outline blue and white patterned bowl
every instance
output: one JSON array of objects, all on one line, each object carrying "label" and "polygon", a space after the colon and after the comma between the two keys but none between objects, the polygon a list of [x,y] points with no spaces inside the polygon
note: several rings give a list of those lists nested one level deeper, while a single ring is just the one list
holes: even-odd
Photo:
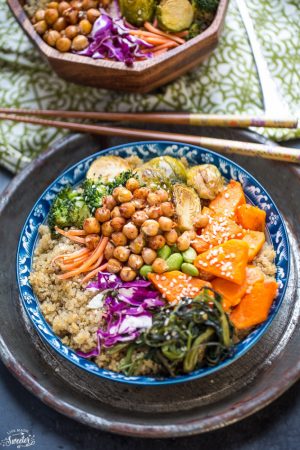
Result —
[{"label": "blue and white patterned bowl", "polygon": [[[139,385],[154,385],[171,384],[193,380],[213,373],[231,364],[243,355],[258,342],[271,323],[279,309],[285,294],[289,274],[290,258],[289,242],[284,222],[272,199],[256,179],[238,165],[224,157],[213,152],[196,146],[169,142],[139,142],[137,143],[127,144],[104,150],[75,164],[63,173],[45,190],[32,209],[25,223],[20,237],[17,254],[17,280],[23,305],[31,321],[42,338],[56,351],[62,356],[79,367],[97,376],[116,381]],[[76,185],[82,182],[90,165],[95,158],[106,154],[112,154],[124,157],[136,155],[145,160],[161,155],[168,155],[176,157],[186,157],[190,164],[212,163],[217,166],[227,180],[234,179],[240,182],[243,186],[248,202],[258,206],[267,212],[267,234],[276,252],[277,280],[279,284],[278,294],[273,304],[267,320],[248,335],[244,341],[236,345],[233,356],[220,363],[218,366],[202,368],[189,374],[172,378],[159,379],[152,377],[141,376],[137,377],[128,376],[100,368],[94,363],[79,356],[72,350],[63,344],[46,322],[40,310],[38,300],[32,290],[29,279],[34,251],[38,237],[38,227],[46,221],[49,208],[54,197],[65,185]]]}]

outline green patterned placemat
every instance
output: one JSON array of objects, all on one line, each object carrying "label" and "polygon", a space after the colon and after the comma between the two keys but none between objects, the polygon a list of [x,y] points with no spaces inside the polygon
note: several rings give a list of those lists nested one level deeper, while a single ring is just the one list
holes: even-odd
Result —
[{"label": "green patterned placemat", "polygon": [[[2,107],[16,107],[90,110],[127,111],[177,110],[210,113],[262,113],[262,101],[259,84],[248,40],[234,0],[230,2],[224,30],[218,47],[207,61],[196,69],[165,87],[151,94],[143,95],[118,93],[94,88],[81,87],[59,79],[45,63],[16,22],[4,0],[0,0],[0,103]],[[296,115],[300,116],[300,0],[247,0],[248,4],[262,48],[270,70],[282,95],[287,99],[291,111]],[[18,171],[45,149],[55,139],[64,135],[64,131],[25,124],[0,121],[0,164],[14,172]],[[294,130],[259,130],[268,137],[279,140],[289,139],[298,135]]]}]

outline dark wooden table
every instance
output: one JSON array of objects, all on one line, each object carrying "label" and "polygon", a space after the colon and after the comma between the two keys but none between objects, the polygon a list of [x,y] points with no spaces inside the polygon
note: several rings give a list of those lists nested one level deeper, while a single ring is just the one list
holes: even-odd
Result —
[{"label": "dark wooden table", "polygon": [[[79,449],[98,450],[134,450],[141,449],[146,450],[154,448],[161,450],[169,449],[206,450],[221,448],[225,450],[297,450],[300,446],[300,383],[295,385],[279,399],[261,411],[240,422],[223,429],[194,437],[162,440],[144,440],[113,435],[89,428],[59,414],[48,407],[23,388],[0,362],[0,448],[2,439],[6,437],[10,430],[17,429],[25,429],[35,436],[35,443],[31,448],[41,450],[53,450],[57,449],[70,450]],[[12,177],[9,173],[0,168],[0,193]],[[300,142],[293,146],[300,148]],[[15,444],[10,448],[17,448]]]}]

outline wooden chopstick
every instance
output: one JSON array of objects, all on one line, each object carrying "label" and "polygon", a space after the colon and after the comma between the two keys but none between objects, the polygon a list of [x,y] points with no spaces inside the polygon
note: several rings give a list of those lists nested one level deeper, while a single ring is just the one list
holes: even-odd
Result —
[{"label": "wooden chopstick", "polygon": [[269,159],[283,161],[293,163],[300,163],[300,151],[296,149],[272,145],[266,145],[247,142],[236,141],[197,136],[166,132],[147,130],[94,125],[52,120],[9,114],[0,114],[0,120],[8,120],[52,127],[67,129],[83,133],[89,133],[98,135],[119,136],[146,140],[151,139],[158,140],[177,141],[201,146],[216,150],[222,153],[231,153],[250,156],[256,156]]},{"label": "wooden chopstick", "polygon": [[29,115],[47,117],[56,117],[70,119],[74,119],[106,121],[123,121],[151,123],[188,125],[201,126],[236,127],[244,128],[251,127],[295,128],[299,125],[298,119],[290,117],[258,117],[246,115],[223,115],[211,114],[161,112],[151,113],[128,113],[76,111],[50,110],[34,109],[0,108],[0,113],[9,114]]}]

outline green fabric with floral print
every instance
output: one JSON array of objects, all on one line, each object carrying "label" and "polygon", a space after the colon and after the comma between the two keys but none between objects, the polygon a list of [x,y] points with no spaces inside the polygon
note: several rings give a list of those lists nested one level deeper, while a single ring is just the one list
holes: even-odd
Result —
[{"label": "green fabric with floral print", "polygon": [[[172,110],[211,113],[243,113],[258,114],[262,112],[262,100],[258,78],[246,33],[234,0],[230,2],[224,30],[218,47],[204,64],[172,83],[148,95],[139,95],[113,92],[94,88],[81,87],[59,79],[45,63],[12,16],[4,0],[0,0],[0,106],[6,107],[44,108],[110,111],[137,111]],[[267,63],[280,92],[287,100],[291,111],[300,117],[300,7],[299,0],[248,0],[247,2]],[[18,171],[45,149],[54,140],[64,135],[65,131],[25,124],[0,121],[0,164],[14,172]],[[279,140],[300,136],[300,130],[259,130],[268,137]]]}]

